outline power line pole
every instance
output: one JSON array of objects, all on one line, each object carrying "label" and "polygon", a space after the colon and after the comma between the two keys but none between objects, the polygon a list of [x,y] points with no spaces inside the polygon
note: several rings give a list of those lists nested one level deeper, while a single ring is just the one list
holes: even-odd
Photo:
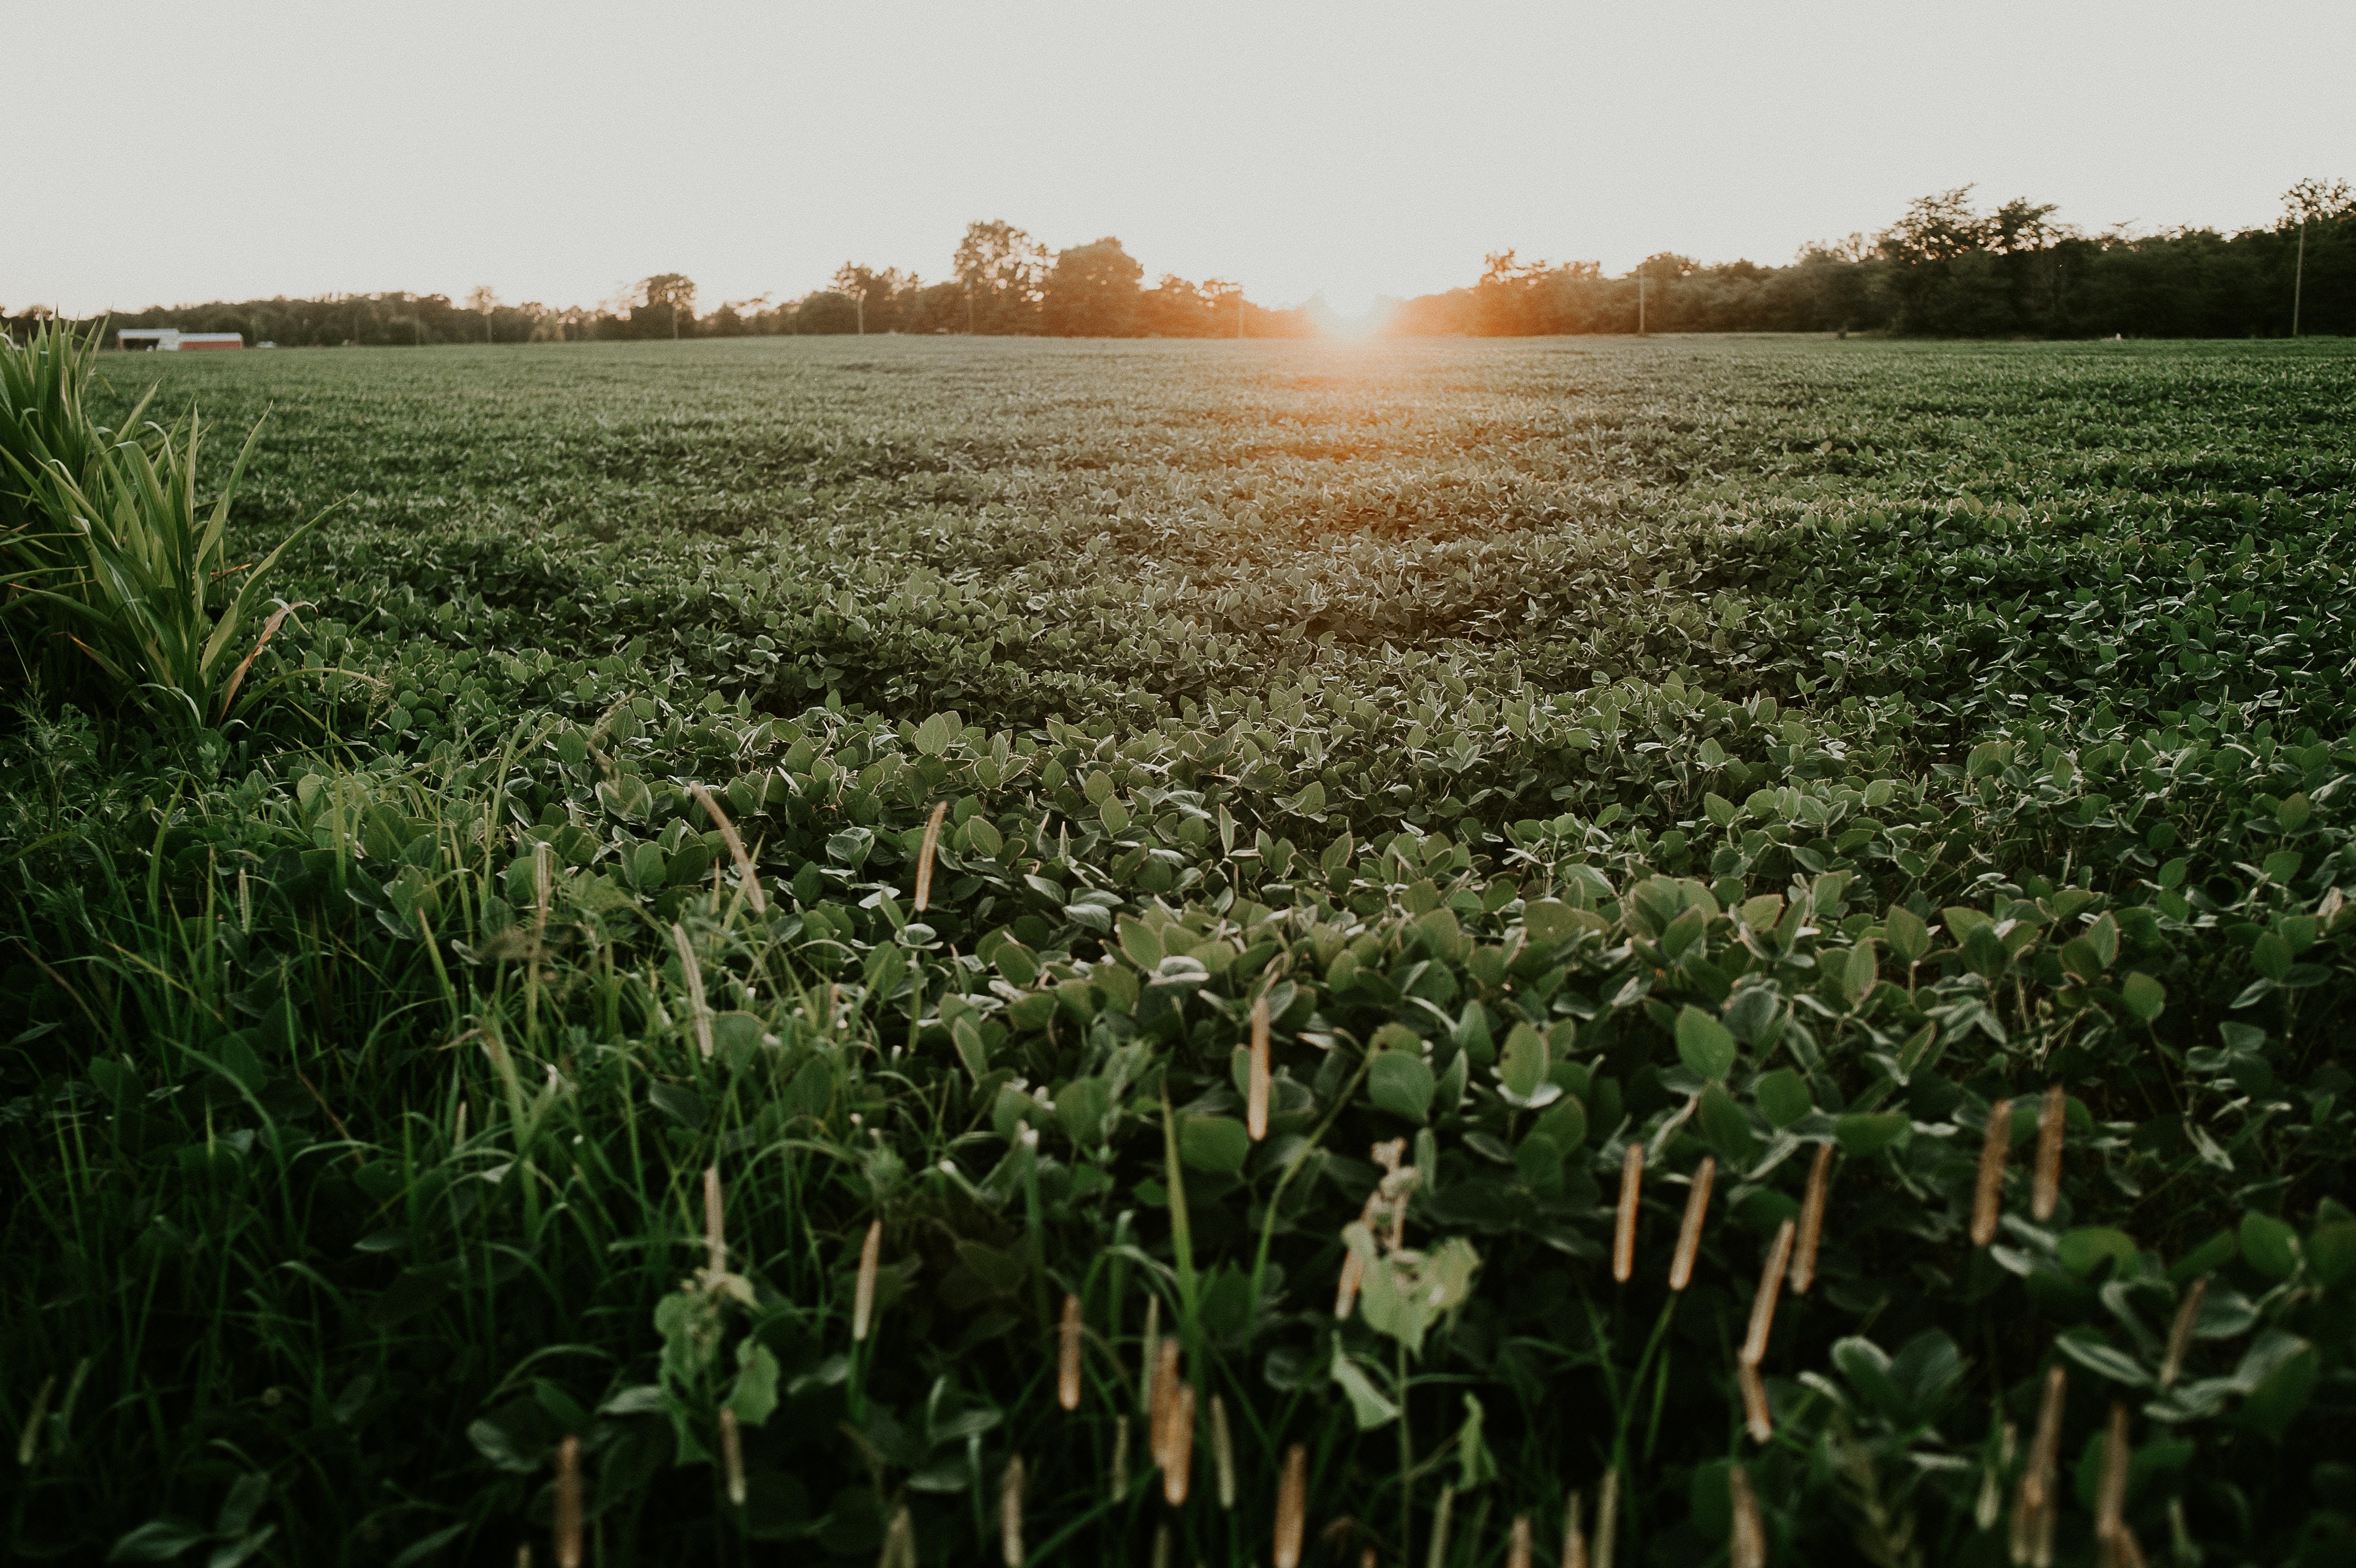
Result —
[{"label": "power line pole", "polygon": [[1646,299],[1647,275],[1641,263],[1638,274],[1639,283],[1639,314],[1638,335],[1642,336],[1646,334]]},{"label": "power line pole", "polygon": [[1239,286],[1237,291],[1237,340],[1242,340],[1245,336],[1244,295]]},{"label": "power line pole", "polygon": [[2294,307],[2292,325],[2292,335],[2296,339],[2300,334],[2300,310],[2303,289],[2303,268],[2306,220],[2302,215],[2299,227],[2297,261],[2295,271]]}]

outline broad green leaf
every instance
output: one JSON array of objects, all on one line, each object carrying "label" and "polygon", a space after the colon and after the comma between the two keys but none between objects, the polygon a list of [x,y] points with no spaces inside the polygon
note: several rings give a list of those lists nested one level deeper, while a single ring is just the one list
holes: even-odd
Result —
[{"label": "broad green leaf", "polygon": [[1813,1099],[1805,1081],[1798,1073],[1786,1068],[1763,1074],[1752,1086],[1753,1097],[1771,1125],[1780,1130],[1795,1123],[1813,1110]]},{"label": "broad green leaf", "polygon": [[2166,991],[2159,982],[2139,971],[2130,972],[2120,985],[2123,1003],[2131,1015],[2147,1025],[2160,1015],[2166,1005]]},{"label": "broad green leaf", "polygon": [[1501,1087],[1510,1102],[1523,1106],[1531,1105],[1540,1087],[1554,1088],[1546,1080],[1550,1062],[1546,1037],[1525,1023],[1516,1023],[1507,1036],[1497,1070]]},{"label": "broad green leaf", "polygon": [[1249,1134],[1244,1123],[1232,1118],[1213,1116],[1190,1116],[1180,1119],[1178,1126],[1181,1155],[1187,1166],[1212,1174],[1231,1175],[1241,1171],[1250,1153]]},{"label": "broad green leaf", "polygon": [[2136,1256],[2136,1245],[2125,1232],[2111,1228],[2091,1227],[2070,1230],[2056,1242],[2056,1258],[2067,1271],[2082,1278],[2091,1275],[2105,1258],[2126,1264]]},{"label": "broad green leaf", "polygon": [[1739,1056],[1735,1037],[1716,1019],[1689,1004],[1685,1005],[1676,1019],[1676,1037],[1680,1060],[1698,1077],[1720,1081],[1731,1071]]},{"label": "broad green leaf", "polygon": [[1870,1155],[1890,1146],[1909,1131],[1909,1118],[1901,1112],[1848,1113],[1838,1117],[1835,1123],[1835,1135],[1844,1152],[1853,1156]]},{"label": "broad green leaf", "polygon": [[1431,1069],[1420,1055],[1409,1050],[1385,1050],[1376,1055],[1368,1071],[1368,1087],[1371,1099],[1379,1109],[1419,1123],[1427,1118],[1437,1085]]},{"label": "broad green leaf", "polygon": [[2296,1232],[2290,1225],[2279,1219],[2253,1210],[2245,1213],[2239,1230],[2239,1244],[2242,1256],[2261,1273],[2275,1280],[2286,1280],[2298,1269],[2299,1251]]},{"label": "broad green leaf", "polygon": [[1701,1093],[1698,1114],[1707,1141],[1732,1167],[1746,1168],[1756,1147],[1755,1137],[1747,1116],[1723,1085],[1713,1081]]},{"label": "broad green leaf", "polygon": [[1342,1352],[1337,1340],[1332,1360],[1330,1378],[1343,1391],[1349,1402],[1358,1429],[1363,1432],[1376,1429],[1398,1418],[1398,1408],[1378,1390],[1365,1370]]}]

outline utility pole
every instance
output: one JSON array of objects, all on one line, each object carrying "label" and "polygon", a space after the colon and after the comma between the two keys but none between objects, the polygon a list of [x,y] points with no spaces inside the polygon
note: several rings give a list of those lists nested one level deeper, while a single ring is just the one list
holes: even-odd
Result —
[{"label": "utility pole", "polygon": [[2303,215],[2300,221],[2295,274],[2294,307],[2292,325],[2292,335],[2296,339],[2300,334],[2300,310],[2303,287],[2303,268],[2306,220]]},{"label": "utility pole", "polygon": [[863,322],[864,291],[863,286],[854,296],[857,314],[857,333],[863,336],[864,330]]},{"label": "utility pole", "polygon": [[1237,340],[1242,340],[1245,336],[1244,295],[1239,285],[1237,291]]},{"label": "utility pole", "polygon": [[1647,275],[1641,263],[1638,274],[1639,283],[1639,313],[1638,336],[1644,336],[1646,332],[1646,299]]}]

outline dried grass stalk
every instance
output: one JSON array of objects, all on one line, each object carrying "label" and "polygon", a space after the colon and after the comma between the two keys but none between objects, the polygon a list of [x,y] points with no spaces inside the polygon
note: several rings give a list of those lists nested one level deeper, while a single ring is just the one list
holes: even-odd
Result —
[{"label": "dried grass stalk", "polygon": [[736,867],[750,907],[757,916],[767,913],[767,902],[755,866],[733,822],[706,787],[699,783],[690,786],[691,793],[721,834]]},{"label": "dried grass stalk", "polygon": [[872,1222],[863,1243],[854,1292],[852,1324],[852,1337],[855,1343],[863,1342],[868,1337],[872,1326],[877,1277],[880,1266],[881,1222],[879,1219]]},{"label": "dried grass stalk", "polygon": [[1130,1417],[1122,1415],[1116,1418],[1110,1494],[1115,1501],[1125,1498],[1130,1488],[1130,1453],[1131,1424]]},{"label": "dried grass stalk", "polygon": [[1273,1568],[1299,1568],[1304,1541],[1306,1492],[1306,1446],[1296,1443],[1287,1450],[1280,1482],[1273,1538]]},{"label": "dried grass stalk", "polygon": [[713,1054],[712,1013],[708,1004],[701,971],[691,943],[681,925],[675,923],[669,928],[674,948],[680,961],[689,993],[692,1026],[701,1057],[708,1060]]},{"label": "dried grass stalk", "polygon": [[1623,1158],[1622,1178],[1618,1201],[1613,1257],[1613,1276],[1616,1282],[1624,1283],[1632,1277],[1637,1219],[1644,1156],[1642,1145],[1631,1141]]},{"label": "dried grass stalk", "polygon": [[1790,1283],[1795,1294],[1805,1294],[1813,1283],[1826,1204],[1835,1145],[1828,1143],[1820,1145],[1814,1160],[1803,1200],[1798,1235]]},{"label": "dried grass stalk", "polygon": [[1345,1321],[1351,1316],[1363,1278],[1365,1265],[1363,1256],[1355,1250],[1346,1254],[1341,1268],[1333,1315],[1337,1320]]},{"label": "dried grass stalk", "polygon": [[1754,1368],[1762,1362],[1766,1352],[1781,1284],[1787,1271],[1794,1240],[1795,1225],[1789,1218],[1779,1227],[1755,1294],[1740,1359]]},{"label": "dried grass stalk", "polygon": [[1509,1534],[1506,1562],[1506,1568],[1532,1568],[1532,1531],[1528,1514],[1523,1513],[1515,1517]]},{"label": "dried grass stalk", "polygon": [[1154,1415],[1155,1377],[1160,1341],[1159,1329],[1160,1305],[1158,1295],[1148,1294],[1144,1329],[1141,1345],[1138,1391],[1143,1416],[1148,1424],[1149,1442],[1152,1434],[1151,1423]]},{"label": "dried grass stalk", "polygon": [[1266,993],[1255,1000],[1250,1017],[1250,1037],[1247,1123],[1249,1139],[1254,1142],[1263,1141],[1267,1135],[1270,1083],[1269,1015]]},{"label": "dried grass stalk", "polygon": [[2193,1282],[2179,1307],[2171,1325],[2159,1380],[2163,1388],[2171,1386],[2179,1378],[2199,1320],[2210,1277],[2204,1275]]},{"label": "dried grass stalk", "polygon": [[725,1239],[723,1194],[721,1181],[715,1165],[707,1168],[703,1176],[704,1237],[707,1252],[707,1270],[715,1275],[726,1273],[728,1251]]},{"label": "dried grass stalk", "polygon": [[948,804],[944,799],[936,804],[928,819],[920,849],[913,903],[914,910],[920,914],[928,908],[935,857],[941,828]]},{"label": "dried grass stalk", "polygon": [[1081,1395],[1081,1358],[1083,1336],[1082,1303],[1076,1294],[1067,1294],[1064,1304],[1060,1326],[1058,1352],[1058,1403],[1063,1410],[1069,1412],[1077,1409]]},{"label": "dried grass stalk", "polygon": [[1690,1281],[1715,1173],[1715,1157],[1704,1155],[1694,1173],[1667,1282],[1672,1292],[1682,1292]]},{"label": "dried grass stalk", "polygon": [[1978,1167],[1970,1237],[1974,1247],[1986,1247],[1996,1236],[2000,1213],[2005,1166],[2009,1153],[2011,1102],[2008,1099],[1997,1101],[1989,1110]]},{"label": "dried grass stalk", "polygon": [[2061,1166],[2066,1127],[2066,1095],[2062,1084],[2052,1084],[2041,1100],[2038,1125],[2038,1142],[2032,1189],[2032,1217],[2040,1222],[2050,1219],[2058,1206]]},{"label": "dried grass stalk", "polygon": [[1592,1568],[1612,1568],[1616,1544],[1616,1522],[1619,1486],[1618,1471],[1614,1468],[1604,1472],[1600,1489],[1594,1534]]},{"label": "dried grass stalk", "polygon": [[1427,1568],[1446,1568],[1456,1487],[1452,1483],[1443,1485],[1435,1510],[1427,1558]]}]

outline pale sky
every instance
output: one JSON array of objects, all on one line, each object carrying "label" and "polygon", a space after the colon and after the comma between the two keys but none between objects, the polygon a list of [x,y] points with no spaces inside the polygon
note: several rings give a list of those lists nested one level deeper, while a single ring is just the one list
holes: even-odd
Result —
[{"label": "pale sky", "polygon": [[0,228],[0,307],[52,302],[72,314],[219,298],[492,286],[504,300],[591,305],[649,272],[684,271],[701,303],[819,287],[845,259],[942,278],[967,220],[1003,217],[1055,247],[1117,234],[1149,274],[1239,279],[1257,302],[1290,306],[1322,290],[1340,308],[1470,283],[1490,250],[1624,268],[1655,251],[1781,263],[1808,240],[1884,227],[1913,195],[1975,182],[1983,204],[2027,194],[2085,228],[2270,222],[2286,186],[2308,174],[2356,177],[2356,5],[2286,0],[1976,3],[1382,4],[595,4],[4,0],[10,195]]}]

